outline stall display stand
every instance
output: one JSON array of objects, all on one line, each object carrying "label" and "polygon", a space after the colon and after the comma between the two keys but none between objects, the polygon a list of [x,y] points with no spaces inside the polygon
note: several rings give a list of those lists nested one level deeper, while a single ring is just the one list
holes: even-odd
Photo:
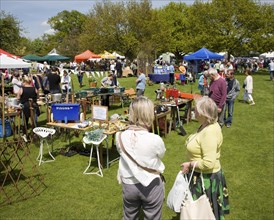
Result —
[{"label": "stall display stand", "polygon": [[44,183],[44,176],[39,173],[38,170],[37,165],[34,164],[30,156],[30,150],[29,145],[21,139],[18,141],[12,142],[6,141],[0,143],[0,206],[2,206],[34,197],[40,194],[45,190],[46,186]]},{"label": "stall display stand", "polygon": [[[0,206],[2,206],[23,200],[39,195],[46,187],[44,183],[44,177],[39,173],[36,165],[32,161],[30,154],[30,149],[28,144],[24,142],[22,138],[16,139],[14,135],[14,141],[8,141],[6,135],[5,122],[6,116],[11,122],[10,113],[4,111],[7,110],[7,106],[5,106],[4,85],[4,77],[1,73],[1,87],[2,91],[1,104],[1,109],[2,131],[3,137],[0,143]],[[20,112],[14,113],[14,114],[18,119],[18,137],[20,132]]]},{"label": "stall display stand", "polygon": [[4,75],[0,70],[1,78],[1,84],[2,94],[1,101],[2,113],[1,118],[2,116],[2,125],[3,141],[5,137],[5,110],[4,112],[5,106],[5,102],[4,87]]}]

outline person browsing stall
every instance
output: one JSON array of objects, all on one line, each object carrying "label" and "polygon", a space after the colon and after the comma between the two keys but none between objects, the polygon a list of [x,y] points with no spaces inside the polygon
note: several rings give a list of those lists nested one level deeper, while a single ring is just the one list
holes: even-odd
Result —
[{"label": "person browsing stall", "polygon": [[222,169],[220,160],[221,154],[221,148],[223,140],[222,130],[217,121],[218,117],[218,108],[215,102],[210,97],[204,96],[196,101],[195,112],[195,116],[200,124],[200,126],[196,132],[188,137],[186,141],[187,161],[181,164],[182,168],[182,173],[187,174],[190,179],[190,174],[193,167],[196,164],[194,173],[190,183],[190,190],[194,200],[198,199],[203,193],[201,175],[203,175],[205,186],[205,192],[210,201],[216,220],[224,219],[224,215],[229,213],[229,209],[228,192],[225,177]]},{"label": "person browsing stall", "polygon": [[234,70],[228,70],[226,75],[227,87],[227,94],[225,108],[225,112],[224,121],[227,128],[231,127],[234,109],[234,104],[235,100],[238,95],[240,91],[240,85],[239,81],[235,78],[234,74]]},{"label": "person browsing stall", "polygon": [[[108,76],[103,78],[101,81],[101,85],[103,88],[114,87],[115,87],[114,81],[114,77],[112,72],[110,72]],[[109,108],[109,96],[111,95],[102,95],[102,105],[104,106],[108,106]],[[117,80],[117,85],[118,87],[119,83]]]},{"label": "person browsing stall", "polygon": [[227,85],[225,79],[221,77],[218,73],[216,69],[212,68],[208,69],[209,77],[211,80],[209,87],[209,97],[213,99],[216,104],[218,108],[218,123],[220,124],[221,128],[224,124],[225,105],[227,93]]},{"label": "person browsing stall", "polygon": [[138,79],[137,77],[136,82],[136,93],[137,97],[142,96],[144,95],[146,84],[146,78],[145,74],[144,74],[142,69],[139,69]]},{"label": "person browsing stall", "polygon": [[69,76],[67,71],[65,69],[63,72],[63,76],[61,78],[62,92],[65,93],[71,92],[71,77]]},{"label": "person browsing stall", "polygon": [[209,91],[208,82],[208,77],[209,75],[207,70],[206,69],[200,77],[199,76],[198,85],[198,89],[200,90],[200,94],[203,96],[204,95],[208,95]]},{"label": "person browsing stall", "polygon": [[59,71],[57,67],[52,67],[51,70],[51,74],[50,72],[47,76],[47,78],[49,85],[49,90],[51,94],[61,93],[60,85],[61,79],[60,74],[59,76]]},{"label": "person browsing stall", "polygon": [[19,71],[16,70],[13,74],[12,84],[13,86],[13,92],[16,96],[17,94],[20,89],[21,87],[22,89],[22,82],[20,78],[20,74]]},{"label": "person browsing stall", "polygon": [[114,85],[113,77],[113,73],[111,71],[106,77],[102,78],[101,82],[101,86],[105,88],[109,87],[113,87]]},{"label": "person browsing stall", "polygon": [[[119,165],[117,178],[119,183],[122,184],[123,210],[123,220],[139,219],[141,214],[141,208],[144,214],[144,219],[154,220],[158,220],[162,219],[162,209],[164,198],[164,185],[159,174],[164,172],[165,167],[162,160],[166,150],[165,145],[161,137],[153,133],[149,132],[152,126],[154,119],[154,106],[153,102],[144,96],[140,96],[133,100],[129,108],[129,119],[130,125],[128,129],[122,132],[116,133],[116,143],[117,149],[120,155]],[[134,158],[135,162],[128,156],[129,155]]]},{"label": "person browsing stall", "polygon": [[[30,110],[29,98],[30,100],[31,98],[33,102],[33,106],[36,111],[36,115],[39,116],[40,114],[39,107],[37,103],[38,95],[38,91],[32,84],[32,78],[26,75],[23,78],[23,84],[22,88],[20,88],[17,94],[17,98],[19,101],[23,106],[23,111],[26,121],[26,128],[28,128],[28,122],[31,115]],[[24,130],[24,134],[26,134],[26,132],[28,131]]]}]

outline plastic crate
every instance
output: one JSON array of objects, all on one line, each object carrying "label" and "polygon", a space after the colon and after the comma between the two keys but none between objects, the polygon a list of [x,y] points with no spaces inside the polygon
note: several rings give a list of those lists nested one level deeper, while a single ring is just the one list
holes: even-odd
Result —
[{"label": "plastic crate", "polygon": [[80,104],[52,104],[52,106],[53,120],[59,121],[63,121],[66,123],[69,121],[79,121],[80,119]]},{"label": "plastic crate", "polygon": [[[8,137],[12,135],[12,130],[10,122],[7,120],[5,120],[5,136]],[[0,121],[0,138],[3,138],[4,134],[3,136],[3,132],[2,119]]]},{"label": "plastic crate", "polygon": [[181,91],[181,96],[180,97],[184,99],[194,99],[194,94],[186,93],[182,93]]}]

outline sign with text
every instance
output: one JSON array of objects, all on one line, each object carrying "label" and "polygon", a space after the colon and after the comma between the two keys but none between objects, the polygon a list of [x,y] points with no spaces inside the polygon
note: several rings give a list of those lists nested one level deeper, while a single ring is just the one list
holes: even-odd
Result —
[{"label": "sign with text", "polygon": [[108,107],[104,106],[101,106],[93,105],[92,110],[92,118],[93,120],[108,121]]}]

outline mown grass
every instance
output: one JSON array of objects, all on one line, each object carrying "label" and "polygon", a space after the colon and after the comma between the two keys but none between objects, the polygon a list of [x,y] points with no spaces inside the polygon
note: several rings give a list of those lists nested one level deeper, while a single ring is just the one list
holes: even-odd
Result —
[{"label": "mown grass", "polygon": [[[223,128],[224,141],[222,147],[221,161],[229,189],[231,212],[225,219],[232,220],[255,219],[273,219],[273,177],[273,106],[273,82],[270,82],[266,70],[254,75],[254,91],[253,95],[256,105],[251,106],[236,101],[232,128]],[[47,187],[39,196],[22,201],[0,207],[0,219],[122,219],[122,194],[121,187],[117,182],[116,177],[118,162],[113,163],[110,168],[103,170],[104,178],[92,175],[83,175],[83,171],[88,164],[88,157],[79,155],[68,157],[58,155],[56,150],[56,162],[43,164],[38,169],[43,176]],[[167,150],[163,161],[166,167],[165,174],[167,182],[165,186],[166,195],[172,186],[175,178],[185,157],[185,149],[184,144],[187,136],[180,136],[173,130],[164,140]],[[135,88],[135,77],[118,79],[122,86]],[[175,213],[168,209],[164,202],[163,211],[163,219],[179,219]],[[192,87],[193,92],[198,94],[197,83],[193,85],[177,86],[181,91],[190,92]],[[159,87],[159,83],[152,86],[147,86],[146,95],[154,100],[155,96],[154,91]],[[54,139],[53,146],[55,150],[68,144],[59,136]],[[193,121],[184,126],[188,134],[194,132],[198,126],[197,122]],[[39,144],[37,143],[30,146],[32,160],[36,163],[35,159],[38,154]],[[111,106],[108,115],[125,111],[119,105]],[[81,134],[80,137],[72,136],[72,144],[81,147]],[[244,75],[237,75],[238,80],[242,83],[245,77]],[[75,76],[73,77],[75,87],[77,91],[79,87]],[[44,121],[45,117],[44,110],[38,121]],[[84,77],[85,89],[89,83]],[[243,90],[237,98],[242,99]],[[92,164],[97,167],[95,158]]]}]

